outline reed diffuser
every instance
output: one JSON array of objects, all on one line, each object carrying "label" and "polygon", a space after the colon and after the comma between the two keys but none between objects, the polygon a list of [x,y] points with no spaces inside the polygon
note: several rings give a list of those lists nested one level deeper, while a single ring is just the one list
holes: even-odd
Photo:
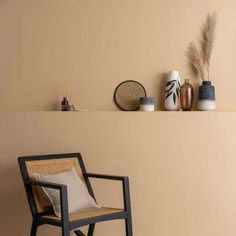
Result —
[{"label": "reed diffuser", "polygon": [[61,102],[61,111],[68,111],[69,102],[67,98],[68,92],[68,82],[65,80],[63,84],[63,100]]}]

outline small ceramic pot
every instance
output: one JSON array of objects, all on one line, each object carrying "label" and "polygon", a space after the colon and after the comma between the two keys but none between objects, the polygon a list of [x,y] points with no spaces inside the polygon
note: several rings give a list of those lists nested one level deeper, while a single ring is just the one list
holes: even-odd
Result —
[{"label": "small ceramic pot", "polygon": [[198,102],[198,110],[203,111],[212,111],[216,109],[215,91],[215,90],[214,86],[211,85],[211,81],[203,81],[201,86],[199,87]]},{"label": "small ceramic pot", "polygon": [[68,105],[67,107],[67,111],[76,111],[74,109],[74,105]]},{"label": "small ceramic pot", "polygon": [[147,112],[151,112],[155,110],[154,103],[154,98],[152,97],[141,97],[140,100],[140,110],[143,111]]}]

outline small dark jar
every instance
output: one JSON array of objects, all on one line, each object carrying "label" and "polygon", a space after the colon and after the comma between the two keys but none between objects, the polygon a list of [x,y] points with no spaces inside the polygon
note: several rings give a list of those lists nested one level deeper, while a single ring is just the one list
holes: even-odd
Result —
[{"label": "small dark jar", "polygon": [[154,98],[152,97],[140,97],[140,111],[149,112],[151,112],[155,110],[154,102]]}]

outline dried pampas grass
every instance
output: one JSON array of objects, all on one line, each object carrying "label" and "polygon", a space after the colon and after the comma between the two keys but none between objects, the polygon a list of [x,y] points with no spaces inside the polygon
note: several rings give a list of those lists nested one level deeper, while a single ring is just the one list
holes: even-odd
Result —
[{"label": "dried pampas grass", "polygon": [[206,64],[208,76],[208,81],[209,79],[209,69],[212,52],[213,50],[216,33],[216,30],[217,16],[216,12],[211,13],[213,14],[208,13],[206,21],[202,28],[202,37],[201,44],[202,48],[203,62]]},{"label": "dried pampas grass", "polygon": [[206,20],[202,27],[202,32],[200,44],[201,44],[201,48],[199,49],[196,45],[195,43],[191,42],[189,48],[188,46],[187,54],[188,60],[192,69],[202,80],[206,80],[206,77],[209,81],[209,70],[211,57],[214,45],[216,33],[217,16],[216,12],[212,12],[214,13],[208,13]]},{"label": "dried pampas grass", "polygon": [[199,52],[197,47],[195,43],[193,42],[191,42],[188,48],[187,55],[188,55],[188,59],[190,63],[191,67],[193,71],[196,75],[199,75],[202,80],[205,80],[205,76],[203,68],[204,68],[203,63],[203,61],[200,53]]}]

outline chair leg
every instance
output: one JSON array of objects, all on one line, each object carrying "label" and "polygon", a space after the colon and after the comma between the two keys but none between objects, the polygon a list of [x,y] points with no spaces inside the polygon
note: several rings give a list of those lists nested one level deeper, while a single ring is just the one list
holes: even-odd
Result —
[{"label": "chair leg", "polygon": [[65,228],[67,227],[62,227],[62,236],[70,236],[70,232],[69,229]]},{"label": "chair leg", "polygon": [[91,224],[90,223],[87,236],[93,236],[95,225],[95,223]]},{"label": "chair leg", "polygon": [[36,236],[37,232],[37,229],[38,227],[34,221],[33,219],[32,223],[30,236]]},{"label": "chair leg", "polygon": [[126,220],[125,218],[126,235],[127,236],[133,236],[132,227],[132,221],[130,216],[128,216]]}]

